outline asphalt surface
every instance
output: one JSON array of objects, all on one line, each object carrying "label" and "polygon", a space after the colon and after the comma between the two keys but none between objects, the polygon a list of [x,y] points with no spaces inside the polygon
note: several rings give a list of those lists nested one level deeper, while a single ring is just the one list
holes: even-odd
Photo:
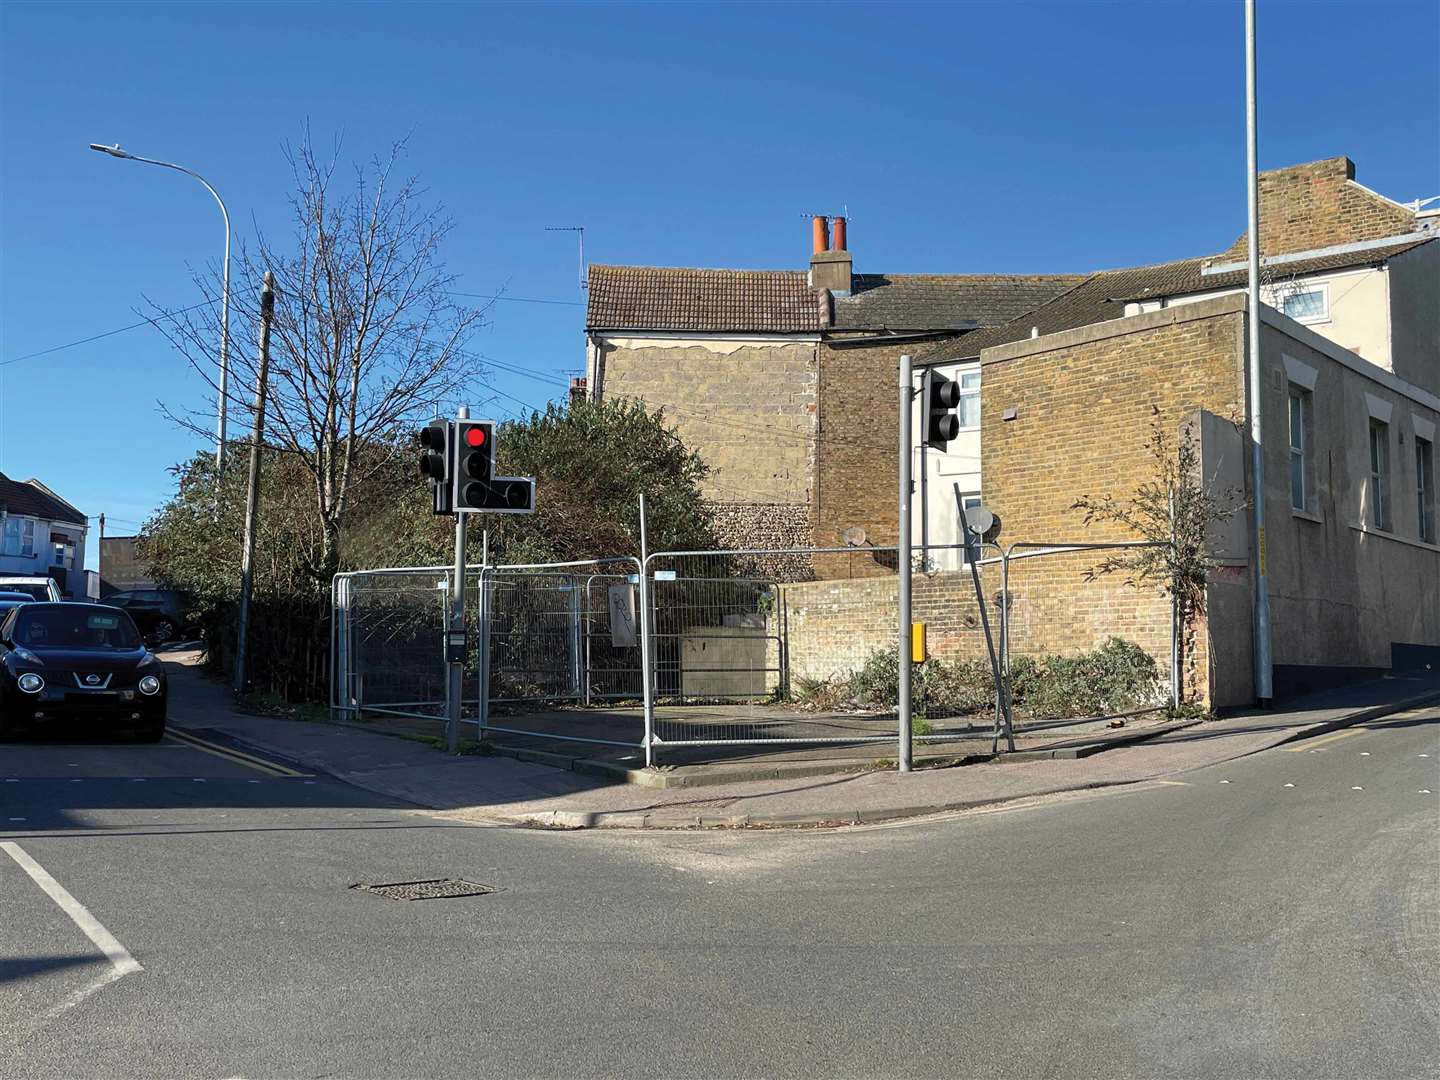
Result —
[{"label": "asphalt surface", "polygon": [[[843,1077],[1433,1077],[1440,1068],[1440,711],[1425,709],[1162,781],[920,822],[825,832],[565,833],[470,825],[445,820],[281,763],[236,759],[221,745],[0,744],[0,1077]],[[351,890],[352,885],[442,877],[464,878],[499,890],[480,897],[403,902]],[[28,860],[71,898],[70,912],[24,867]],[[108,957],[80,924],[113,940]]]}]

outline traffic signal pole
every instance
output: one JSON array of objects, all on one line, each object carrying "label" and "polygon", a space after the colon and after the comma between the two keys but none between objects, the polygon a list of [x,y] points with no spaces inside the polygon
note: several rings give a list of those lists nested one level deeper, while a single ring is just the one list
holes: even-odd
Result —
[{"label": "traffic signal pole", "polygon": [[912,462],[913,458],[912,427],[913,368],[911,355],[900,356],[899,375],[898,512],[899,516],[898,559],[898,684],[897,707],[898,731],[898,771],[908,773],[912,768],[911,682],[912,666],[911,590],[912,557],[911,512]]},{"label": "traffic signal pole", "polygon": [[[453,633],[464,629],[464,580],[468,514],[456,513],[455,518],[455,536],[454,563],[451,581],[449,631]],[[464,656],[459,656],[458,663],[453,654],[448,656],[446,744],[448,753],[458,753],[463,701]],[[456,419],[464,420],[469,418],[468,406],[459,406]],[[488,687],[480,686],[480,694],[488,694]]]}]

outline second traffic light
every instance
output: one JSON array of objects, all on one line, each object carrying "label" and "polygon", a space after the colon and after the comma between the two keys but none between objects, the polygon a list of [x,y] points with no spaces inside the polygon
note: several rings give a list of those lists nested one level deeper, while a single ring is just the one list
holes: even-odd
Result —
[{"label": "second traffic light", "polygon": [[924,421],[924,444],[944,452],[948,443],[957,437],[961,426],[956,410],[961,401],[961,387],[959,382],[947,378],[931,367],[924,372],[922,383],[922,409]]},{"label": "second traffic light", "polygon": [[528,513],[534,510],[534,481],[530,478],[494,477],[495,453],[495,424],[491,421],[456,420],[455,425],[455,464],[452,492],[453,506],[456,512]]}]

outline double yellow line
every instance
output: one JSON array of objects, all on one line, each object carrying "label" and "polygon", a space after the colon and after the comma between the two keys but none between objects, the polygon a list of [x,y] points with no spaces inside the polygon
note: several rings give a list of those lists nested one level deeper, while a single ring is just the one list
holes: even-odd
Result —
[{"label": "double yellow line", "polygon": [[267,775],[278,777],[308,777],[314,774],[304,773],[200,738],[192,734],[171,728],[167,732],[168,737],[191,748],[261,772]]}]

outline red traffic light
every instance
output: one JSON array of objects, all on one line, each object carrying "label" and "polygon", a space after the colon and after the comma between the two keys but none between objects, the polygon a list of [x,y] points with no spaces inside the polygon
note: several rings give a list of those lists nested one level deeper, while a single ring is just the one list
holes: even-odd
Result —
[{"label": "red traffic light", "polygon": [[484,445],[487,437],[485,428],[480,426],[472,426],[466,428],[464,435],[465,440],[468,446],[473,447],[480,447]]}]

